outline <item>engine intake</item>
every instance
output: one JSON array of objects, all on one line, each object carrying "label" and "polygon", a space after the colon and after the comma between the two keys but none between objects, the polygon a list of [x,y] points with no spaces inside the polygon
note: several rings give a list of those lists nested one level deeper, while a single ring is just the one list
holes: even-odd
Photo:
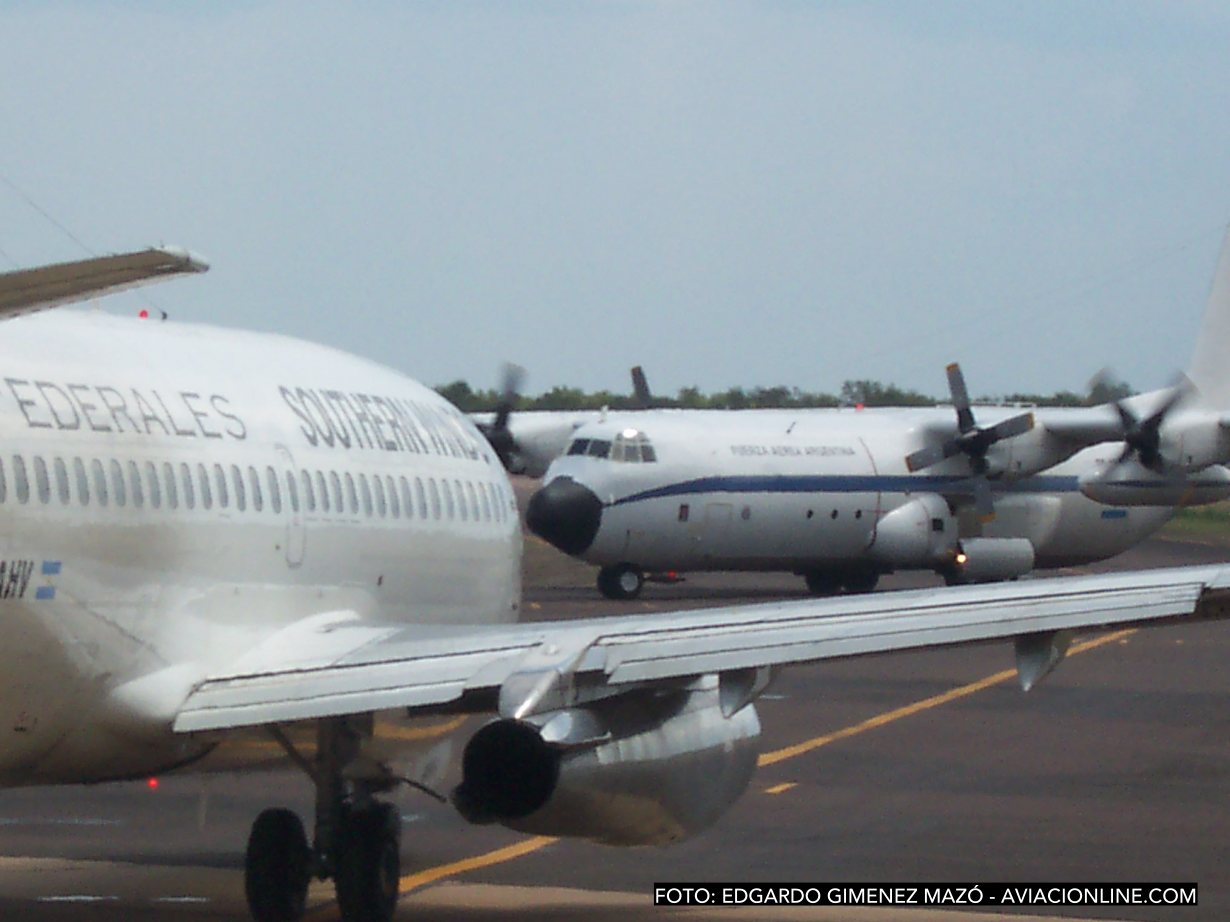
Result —
[{"label": "engine intake", "polygon": [[[616,845],[666,844],[692,835],[713,824],[747,789],[759,751],[759,721],[753,706],[747,705],[728,717],[722,715],[716,677],[707,677],[686,690],[646,691],[603,700],[585,707],[537,715],[530,720],[498,719],[477,731],[463,753],[463,780],[453,793],[453,803],[467,820],[478,823],[497,822],[521,832],[585,838]],[[584,740],[555,742],[544,739],[543,728],[562,724],[586,728]]]}]

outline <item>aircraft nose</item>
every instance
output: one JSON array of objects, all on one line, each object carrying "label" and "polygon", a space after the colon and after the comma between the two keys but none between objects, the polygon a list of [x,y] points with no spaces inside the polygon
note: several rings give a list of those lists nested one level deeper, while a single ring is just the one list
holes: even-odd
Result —
[{"label": "aircraft nose", "polygon": [[527,508],[526,523],[531,531],[565,553],[576,555],[583,553],[593,542],[601,521],[602,503],[593,492],[569,477],[556,477],[532,496]]}]

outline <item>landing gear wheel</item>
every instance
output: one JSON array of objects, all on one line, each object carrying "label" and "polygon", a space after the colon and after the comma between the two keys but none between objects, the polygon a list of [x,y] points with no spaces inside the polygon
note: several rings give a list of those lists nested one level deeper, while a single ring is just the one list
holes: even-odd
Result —
[{"label": "landing gear wheel", "polygon": [[880,574],[877,570],[868,568],[848,571],[842,577],[842,585],[848,593],[855,594],[869,593],[873,591],[878,582]]},{"label": "landing gear wheel", "polygon": [[276,808],[266,810],[259,814],[252,827],[245,857],[245,893],[250,911],[256,922],[297,922],[304,914],[310,874],[310,852],[302,822],[293,811]]},{"label": "landing gear wheel", "polygon": [[644,581],[644,575],[640,570],[629,564],[622,564],[602,568],[599,572],[597,579],[597,585],[600,592],[607,598],[617,600],[628,600],[636,598],[641,592]]},{"label": "landing gear wheel", "polygon": [[393,804],[373,803],[366,807],[347,811],[342,826],[335,872],[335,888],[342,919],[346,922],[389,922],[393,917],[397,905],[400,876],[400,813]]},{"label": "landing gear wheel", "polygon": [[836,594],[841,588],[841,581],[837,573],[825,570],[812,570],[804,573],[807,588],[811,594],[819,596]]}]

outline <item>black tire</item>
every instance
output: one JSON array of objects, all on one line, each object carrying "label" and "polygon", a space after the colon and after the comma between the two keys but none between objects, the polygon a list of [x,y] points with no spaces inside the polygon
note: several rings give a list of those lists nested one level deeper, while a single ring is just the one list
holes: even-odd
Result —
[{"label": "black tire", "polygon": [[301,819],[291,810],[275,808],[266,810],[259,814],[252,826],[245,856],[245,893],[250,911],[256,922],[296,922],[304,916],[310,873],[311,854]]},{"label": "black tire", "polygon": [[629,564],[622,564],[602,568],[599,572],[597,579],[597,586],[600,592],[607,598],[615,600],[629,600],[634,599],[640,595],[644,582],[644,576],[641,570]]},{"label": "black tire", "polygon": [[811,570],[803,574],[809,591],[812,595],[823,596],[836,594],[841,588],[841,579],[835,572],[826,570]]},{"label": "black tire", "polygon": [[849,594],[863,594],[872,592],[877,585],[880,575],[879,571],[872,568],[861,568],[845,572],[842,576],[842,585]]},{"label": "black tire", "polygon": [[398,809],[392,804],[376,803],[366,809],[349,811],[344,820],[336,857],[335,888],[342,922],[389,922],[396,911],[400,878],[400,843],[401,821]]}]

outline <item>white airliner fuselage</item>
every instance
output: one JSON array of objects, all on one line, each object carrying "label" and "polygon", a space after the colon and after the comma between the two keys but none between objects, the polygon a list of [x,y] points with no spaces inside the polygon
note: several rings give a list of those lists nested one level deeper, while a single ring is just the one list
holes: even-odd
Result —
[{"label": "white airliner fuselage", "polygon": [[90,780],[147,773],[198,757],[209,742],[169,733],[170,719],[195,682],[259,653],[261,643],[287,625],[334,610],[388,622],[473,623],[511,621],[518,616],[520,532],[508,480],[486,442],[463,416],[433,392],[400,374],[335,350],[281,337],[64,311],[33,315],[4,324],[4,376],[0,384],[0,614],[5,638],[0,654],[0,784]]}]

